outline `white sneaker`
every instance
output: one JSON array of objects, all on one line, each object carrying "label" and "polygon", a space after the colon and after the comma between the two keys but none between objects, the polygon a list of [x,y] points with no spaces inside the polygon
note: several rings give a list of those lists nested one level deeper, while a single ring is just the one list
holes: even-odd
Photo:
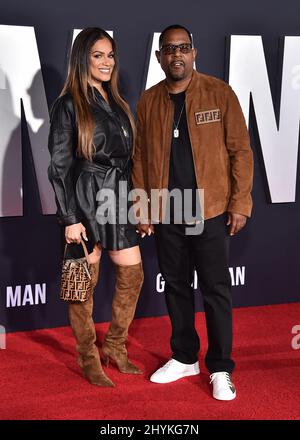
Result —
[{"label": "white sneaker", "polygon": [[160,368],[150,377],[150,381],[156,383],[169,383],[177,380],[184,377],[189,376],[196,375],[200,373],[199,365],[198,361],[193,364],[185,364],[178,361],[174,359],[170,359],[164,366]]},{"label": "white sneaker", "polygon": [[229,401],[229,400],[233,400],[236,396],[236,392],[235,387],[228,372],[216,372],[210,375],[210,383],[214,384],[213,385],[213,396],[215,399]]}]

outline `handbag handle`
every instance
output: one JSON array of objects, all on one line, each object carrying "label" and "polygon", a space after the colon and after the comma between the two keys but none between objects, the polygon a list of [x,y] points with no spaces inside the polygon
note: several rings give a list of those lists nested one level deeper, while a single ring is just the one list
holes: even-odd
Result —
[{"label": "handbag handle", "polygon": [[[85,244],[82,238],[80,238],[80,241],[84,251],[84,254],[88,264],[90,265],[91,264],[90,261],[89,256],[86,245]],[[67,249],[68,243],[66,243],[64,253],[63,260],[65,260],[66,251]]]}]

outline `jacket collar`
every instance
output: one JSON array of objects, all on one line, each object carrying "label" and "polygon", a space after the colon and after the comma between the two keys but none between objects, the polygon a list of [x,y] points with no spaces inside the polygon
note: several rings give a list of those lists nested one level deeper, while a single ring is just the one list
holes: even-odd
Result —
[{"label": "jacket collar", "polygon": [[113,114],[113,111],[114,101],[109,87],[106,87],[106,91],[108,95],[109,99],[110,105],[108,105],[97,88],[89,85],[88,87],[90,98],[91,96],[92,101],[94,101],[96,105],[100,105],[105,111],[111,115]]}]

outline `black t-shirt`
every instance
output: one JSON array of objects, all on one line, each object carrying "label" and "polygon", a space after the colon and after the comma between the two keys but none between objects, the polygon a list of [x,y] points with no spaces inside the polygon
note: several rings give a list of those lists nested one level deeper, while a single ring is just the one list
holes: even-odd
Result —
[{"label": "black t-shirt", "polygon": [[[178,188],[182,193],[182,202],[181,211],[183,214],[184,204],[183,189],[191,189],[193,194],[192,201],[192,215],[195,215],[196,193],[197,185],[194,166],[191,143],[190,141],[187,122],[185,104],[185,92],[175,94],[169,94],[174,103],[174,117],[172,131],[172,137],[169,172],[169,180],[168,187],[169,191]],[[171,203],[170,217],[173,222],[174,219],[174,203]],[[174,137],[174,130],[177,129],[177,133],[178,137]]]}]

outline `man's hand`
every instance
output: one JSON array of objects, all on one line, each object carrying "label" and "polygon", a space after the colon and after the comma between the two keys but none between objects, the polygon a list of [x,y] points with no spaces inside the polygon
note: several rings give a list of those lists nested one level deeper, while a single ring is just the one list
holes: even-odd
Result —
[{"label": "man's hand", "polygon": [[154,235],[154,226],[151,224],[143,224],[139,223],[137,226],[137,233],[138,231],[143,239],[145,235],[151,235],[153,233]]},{"label": "man's hand", "polygon": [[230,225],[229,232],[230,236],[232,236],[236,234],[238,232],[245,226],[247,219],[247,217],[241,214],[234,213],[230,212],[228,212],[228,218],[227,225]]}]

